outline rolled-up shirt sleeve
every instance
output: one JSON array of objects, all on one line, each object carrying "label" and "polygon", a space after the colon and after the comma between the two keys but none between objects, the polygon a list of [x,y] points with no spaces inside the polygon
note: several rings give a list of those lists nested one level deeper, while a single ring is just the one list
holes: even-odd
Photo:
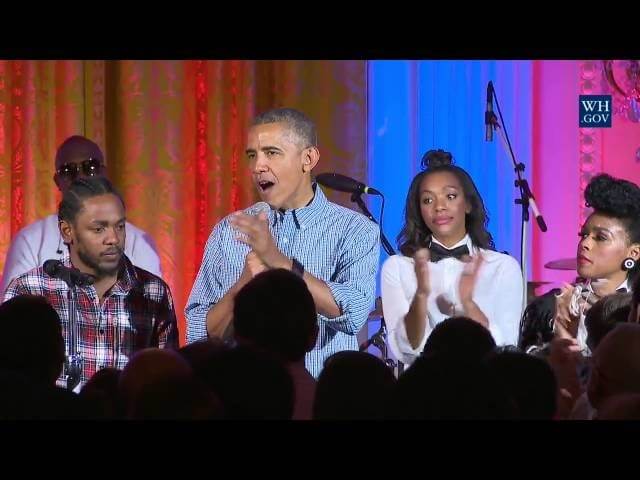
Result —
[{"label": "rolled-up shirt sleeve", "polygon": [[359,222],[358,227],[350,230],[345,237],[344,248],[332,279],[326,282],[342,314],[332,319],[318,314],[319,319],[334,329],[352,335],[356,335],[366,322],[369,313],[374,306],[376,285],[380,248],[380,231],[378,225],[370,221]]},{"label": "rolled-up shirt sleeve", "polygon": [[185,313],[187,328],[186,337],[189,344],[207,336],[206,316],[211,307],[219,301],[224,294],[223,286],[217,274],[221,271],[221,265],[224,260],[222,246],[223,223],[219,223],[213,230],[209,237],[205,246],[203,258],[201,265],[185,308]]}]

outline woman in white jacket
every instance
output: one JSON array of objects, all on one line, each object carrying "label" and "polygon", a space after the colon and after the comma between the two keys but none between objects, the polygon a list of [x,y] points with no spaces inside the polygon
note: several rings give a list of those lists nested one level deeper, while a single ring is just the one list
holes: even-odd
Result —
[{"label": "woman in white jacket", "polygon": [[493,240],[486,228],[488,218],[483,201],[473,181],[467,172],[453,163],[451,154],[442,150],[431,150],[424,155],[422,161],[424,169],[412,181],[406,200],[405,223],[398,239],[401,254],[392,256],[386,260],[382,268],[381,287],[383,311],[388,331],[389,345],[395,357],[409,365],[421,354],[429,334],[438,323],[452,316],[466,316],[476,321],[489,330],[498,345],[516,345],[523,300],[522,273],[518,262],[510,256],[495,251]]}]

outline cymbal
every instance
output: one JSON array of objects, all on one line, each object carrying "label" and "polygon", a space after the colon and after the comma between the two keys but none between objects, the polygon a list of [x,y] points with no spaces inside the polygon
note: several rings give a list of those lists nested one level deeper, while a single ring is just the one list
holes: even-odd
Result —
[{"label": "cymbal", "polygon": [[575,271],[577,268],[577,262],[576,258],[566,258],[564,259],[560,259],[548,262],[543,266],[548,269],[561,270],[570,270]]}]

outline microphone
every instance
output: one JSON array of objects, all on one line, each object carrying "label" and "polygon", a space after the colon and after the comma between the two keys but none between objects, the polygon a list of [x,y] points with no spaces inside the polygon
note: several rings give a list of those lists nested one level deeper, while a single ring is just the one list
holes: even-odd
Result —
[{"label": "microphone", "polygon": [[332,189],[349,193],[363,193],[382,196],[380,192],[374,188],[367,186],[363,183],[341,174],[333,173],[323,173],[316,176],[315,178],[318,183]]},{"label": "microphone", "polygon": [[261,201],[245,209],[243,213],[244,213],[248,215],[253,215],[257,216],[258,215],[262,212],[268,213],[271,209],[271,207],[268,203]]},{"label": "microphone", "polygon": [[51,259],[44,262],[43,266],[44,272],[51,277],[60,279],[66,282],[71,289],[75,286],[86,286],[94,284],[94,278],[90,275],[83,273],[76,269],[64,266],[60,260]]},{"label": "microphone", "polygon": [[[271,206],[267,203],[263,201],[260,201],[241,211],[243,212],[241,213],[252,216],[257,216],[261,213],[264,212],[268,214],[271,210]],[[232,226],[233,229],[240,238],[247,239],[246,234],[242,233],[236,226]],[[234,213],[232,216],[236,214]]]},{"label": "microphone", "polygon": [[485,140],[490,142],[493,141],[493,119],[494,115],[493,110],[493,86],[492,81],[489,81],[487,87],[487,102],[485,114],[485,123],[486,129],[485,136]]},{"label": "microphone", "polygon": [[532,209],[535,218],[542,232],[546,232],[547,230],[547,226],[539,210],[538,209],[534,199],[532,195],[530,199],[529,198],[529,203]]},{"label": "microphone", "polygon": [[[535,199],[531,191],[528,183],[526,179],[516,180],[516,186],[520,186],[523,191],[523,197],[527,199],[528,203],[532,210],[534,216],[542,232],[547,232],[547,226],[545,221],[536,204]],[[524,200],[520,199],[515,202],[521,204]]]}]

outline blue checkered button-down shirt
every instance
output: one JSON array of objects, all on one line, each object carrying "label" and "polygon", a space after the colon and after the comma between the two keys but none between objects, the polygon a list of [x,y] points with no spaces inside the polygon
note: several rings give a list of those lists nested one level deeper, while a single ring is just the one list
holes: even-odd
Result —
[{"label": "blue checkered button-down shirt", "polygon": [[[328,201],[321,189],[314,185],[315,195],[310,204],[299,209],[282,212],[271,210],[269,214],[270,229],[280,251],[289,258],[295,257],[304,267],[306,271],[327,284],[341,312],[340,316],[331,319],[318,314],[319,333],[317,342],[313,350],[307,353],[305,360],[306,368],[316,378],[322,369],[324,360],[334,353],[344,350],[356,350],[358,346],[356,334],[363,327],[374,304],[376,278],[378,267],[380,240],[379,227],[363,215]],[[249,247],[235,239],[235,233],[227,216],[215,226],[206,244],[203,261],[185,309],[187,324],[187,341],[190,343],[206,336],[206,315],[211,306],[218,302],[240,277]]]}]

